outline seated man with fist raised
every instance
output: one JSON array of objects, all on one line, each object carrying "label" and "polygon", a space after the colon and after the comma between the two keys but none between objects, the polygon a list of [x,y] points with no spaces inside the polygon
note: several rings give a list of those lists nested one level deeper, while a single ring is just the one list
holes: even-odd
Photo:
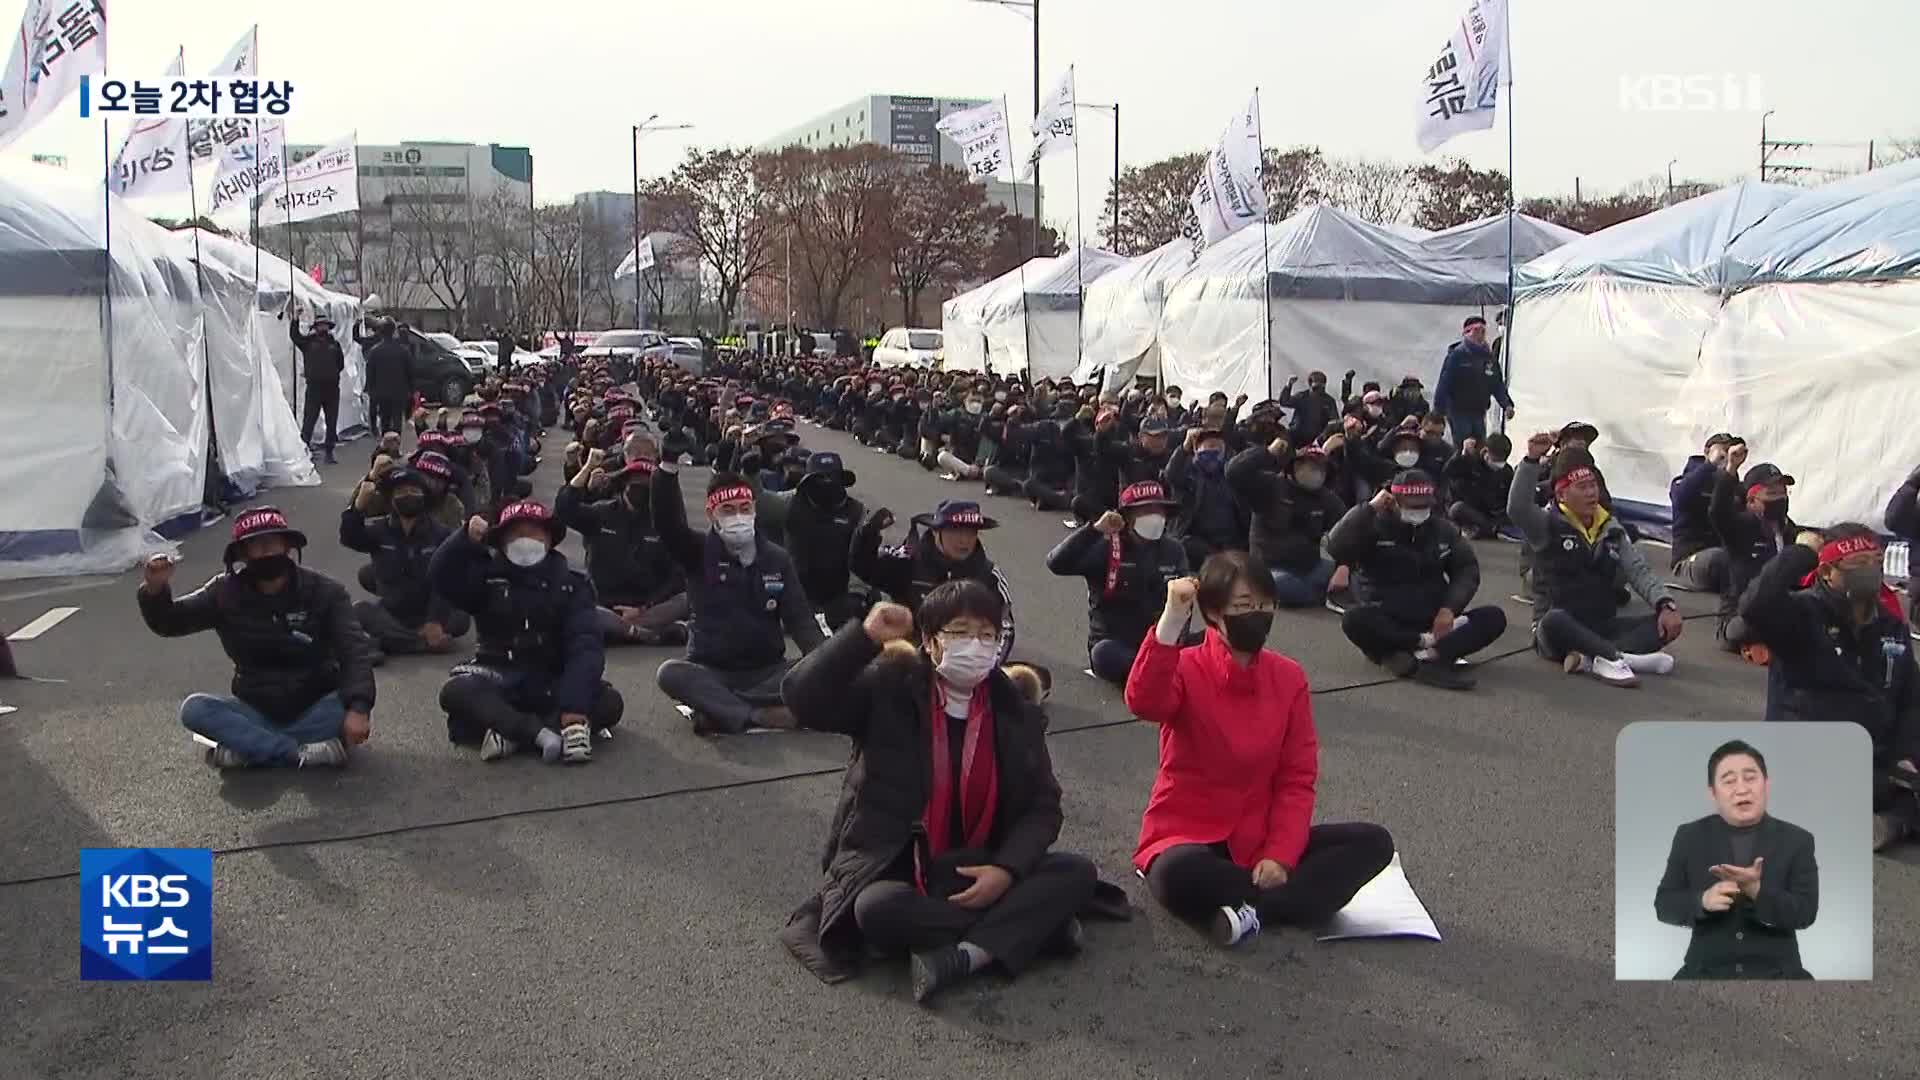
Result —
[{"label": "seated man with fist raised", "polygon": [[996,591],[973,579],[942,583],[925,596],[918,610],[919,648],[913,644],[916,618],[905,606],[883,602],[799,662],[785,677],[782,695],[801,727],[849,735],[855,747],[824,861],[820,891],[790,919],[782,941],[813,973],[830,982],[847,976],[868,945],[887,953],[911,953],[913,995],[918,1002],[994,963],[1015,975],[1044,952],[1076,953],[1082,936],[1076,914],[1094,895],[1098,876],[1092,863],[1080,856],[1050,851],[1062,826],[1061,793],[1050,763],[1041,714],[997,666],[1003,600]]},{"label": "seated man with fist raised", "polygon": [[217,745],[206,754],[208,763],[217,767],[345,765],[348,745],[367,740],[376,691],[372,666],[373,647],[354,615],[345,587],[299,564],[291,553],[304,548],[307,540],[276,508],[261,505],[238,515],[223,557],[227,570],[178,600],[170,593],[175,560],[161,554],[147,560],[137,598],[143,620],[157,635],[174,638],[212,629],[235,666],[231,695],[192,694],[180,705],[180,718],[184,727]]}]

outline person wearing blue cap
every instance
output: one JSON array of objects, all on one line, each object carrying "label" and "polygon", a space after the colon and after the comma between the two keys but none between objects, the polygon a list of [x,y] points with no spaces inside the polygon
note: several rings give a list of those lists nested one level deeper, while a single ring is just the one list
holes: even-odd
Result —
[{"label": "person wearing blue cap", "polygon": [[415,468],[401,465],[382,472],[376,484],[389,512],[376,516],[363,511],[364,501],[356,501],[341,512],[339,542],[347,549],[368,555],[377,600],[354,603],[354,615],[382,655],[451,652],[455,639],[464,635],[472,622],[433,587],[428,573],[433,555],[454,530],[431,518],[427,475]]},{"label": "person wearing blue cap", "polygon": [[817,452],[807,456],[804,471],[792,490],[761,494],[756,506],[763,526],[787,536],[787,549],[809,601],[833,629],[864,616],[873,601],[869,591],[852,583],[851,543],[865,516],[864,505],[848,493],[858,480],[836,452]]},{"label": "person wearing blue cap", "polygon": [[977,502],[946,499],[931,513],[912,518],[913,532],[902,546],[881,549],[881,536],[896,520],[888,508],[879,508],[864,523],[851,544],[853,573],[895,601],[916,612],[928,593],[944,582],[967,579],[981,582],[1003,598],[999,662],[1004,664],[1012,649],[1015,635],[1014,608],[1010,585],[986,553],[979,533],[999,527],[996,520],[983,514]]}]

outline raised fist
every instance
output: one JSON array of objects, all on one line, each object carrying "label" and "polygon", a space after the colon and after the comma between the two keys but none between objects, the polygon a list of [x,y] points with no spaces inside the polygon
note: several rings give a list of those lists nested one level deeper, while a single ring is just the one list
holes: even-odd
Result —
[{"label": "raised fist", "polygon": [[158,553],[148,557],[142,568],[142,587],[149,592],[156,592],[170,584],[175,570],[175,561],[173,556],[163,553]]},{"label": "raised fist", "polygon": [[890,509],[883,507],[876,510],[869,520],[869,525],[880,532],[891,528],[895,524],[895,519]]},{"label": "raised fist", "polygon": [[1268,450],[1271,455],[1277,458],[1285,457],[1290,449],[1290,444],[1286,436],[1275,437],[1268,446]]},{"label": "raised fist", "polygon": [[1544,433],[1536,433],[1529,438],[1527,445],[1527,458],[1538,460],[1544,456],[1552,447],[1556,439],[1552,434]]},{"label": "raised fist", "polygon": [[607,453],[604,449],[596,448],[589,452],[585,464],[586,467],[590,469],[595,468],[603,464],[606,459]]},{"label": "raised fist", "polygon": [[1195,602],[1197,594],[1197,579],[1192,577],[1183,577],[1167,581],[1167,606],[1176,611],[1190,610]]},{"label": "raised fist", "polygon": [[1094,529],[1103,535],[1112,536],[1119,534],[1126,526],[1125,519],[1117,511],[1107,510],[1093,524]]},{"label": "raised fist", "polygon": [[467,522],[466,531],[468,538],[476,543],[484,543],[489,529],[489,524],[483,516],[473,515]]},{"label": "raised fist", "polygon": [[913,616],[910,610],[902,605],[890,602],[877,603],[869,612],[863,623],[864,632],[874,644],[883,646],[892,641],[910,638],[913,631]]}]

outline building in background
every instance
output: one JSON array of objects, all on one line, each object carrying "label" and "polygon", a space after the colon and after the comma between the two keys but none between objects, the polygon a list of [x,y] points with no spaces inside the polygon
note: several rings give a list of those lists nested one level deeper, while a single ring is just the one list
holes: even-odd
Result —
[{"label": "building in background", "polygon": [[[380,294],[387,311],[424,329],[477,333],[507,308],[502,293],[508,285],[490,253],[518,240],[498,235],[508,222],[508,209],[520,213],[518,229],[526,228],[525,209],[533,204],[533,160],[527,147],[428,141],[358,145],[360,211],[294,225],[290,239],[298,266],[319,267],[328,286],[355,295]],[[290,160],[296,162],[322,148],[317,145],[289,146]]]},{"label": "building in background", "polygon": [[[936,125],[943,116],[983,104],[989,99],[967,99],[896,95],[869,95],[829,111],[761,143],[756,149],[776,151],[795,145],[817,150],[830,146],[866,143],[887,147],[918,163],[965,168],[959,145],[939,133]],[[988,201],[1008,212],[1032,217],[1032,185],[993,180],[986,185]]]},{"label": "building in background", "polygon": [[[573,197],[586,240],[584,266],[586,274],[611,283],[612,312],[588,312],[611,327],[661,329],[690,332],[697,327],[704,294],[697,250],[677,236],[660,230],[659,215],[651,201],[643,195],[638,204],[642,234],[653,243],[656,266],[639,277],[630,276],[614,280],[614,272],[634,248],[634,195],[630,191],[586,191]],[[636,287],[640,290],[636,306]]]}]

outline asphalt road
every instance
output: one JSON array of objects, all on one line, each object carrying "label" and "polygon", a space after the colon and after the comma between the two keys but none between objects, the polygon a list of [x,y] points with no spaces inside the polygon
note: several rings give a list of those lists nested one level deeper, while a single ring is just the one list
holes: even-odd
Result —
[{"label": "asphalt road", "polygon": [[[1329,612],[1282,613],[1271,643],[1303,662],[1315,686],[1322,767],[1317,818],[1382,822],[1446,940],[1315,943],[1306,932],[1268,932],[1248,948],[1224,953],[1154,908],[1127,865],[1156,761],[1155,731],[1127,720],[1118,692],[1084,676],[1084,586],[1047,575],[1041,559],[1064,529],[1019,501],[987,500],[1004,525],[987,542],[1018,593],[1019,655],[1053,667],[1052,740],[1069,816],[1061,846],[1088,854],[1135,898],[1133,922],[1089,925],[1090,950],[1072,964],[1046,963],[1016,982],[988,976],[923,1010],[910,1002],[902,969],[828,989],[790,961],[774,935],[811,889],[847,746],[838,738],[797,733],[703,741],[653,688],[661,650],[617,650],[608,665],[629,706],[619,737],[586,768],[551,768],[527,759],[490,767],[447,744],[436,698],[445,659],[398,660],[382,669],[373,743],[343,772],[213,774],[174,717],[185,693],[224,689],[231,671],[211,636],[164,642],[143,629],[133,603],[134,578],[15,583],[0,591],[0,624],[17,629],[56,604],[82,610],[16,652],[25,671],[65,682],[0,684],[15,713],[0,718],[0,1078],[263,1077],[951,1077],[955,1076],[1912,1077],[1920,878],[1913,855],[1876,859],[1876,982],[1782,986],[1617,984],[1612,980],[1614,741],[1634,719],[1753,721],[1761,714],[1763,674],[1714,651],[1708,621],[1690,622],[1674,675],[1629,692],[1567,677],[1526,650],[1511,545],[1484,545],[1482,603],[1501,598],[1515,624],[1469,695],[1393,682],[1349,648]],[[135,845],[229,849],[217,859],[215,980],[199,984],[82,984],[78,979],[78,848]],[[906,517],[963,488],[809,426],[808,445],[845,452],[863,500]],[[314,538],[307,562],[350,583],[356,560],[331,541],[339,510],[369,451],[361,442],[315,488],[272,495]],[[186,541],[183,585],[216,572],[224,522]],[[538,481],[543,498],[559,483],[552,463]]]}]

